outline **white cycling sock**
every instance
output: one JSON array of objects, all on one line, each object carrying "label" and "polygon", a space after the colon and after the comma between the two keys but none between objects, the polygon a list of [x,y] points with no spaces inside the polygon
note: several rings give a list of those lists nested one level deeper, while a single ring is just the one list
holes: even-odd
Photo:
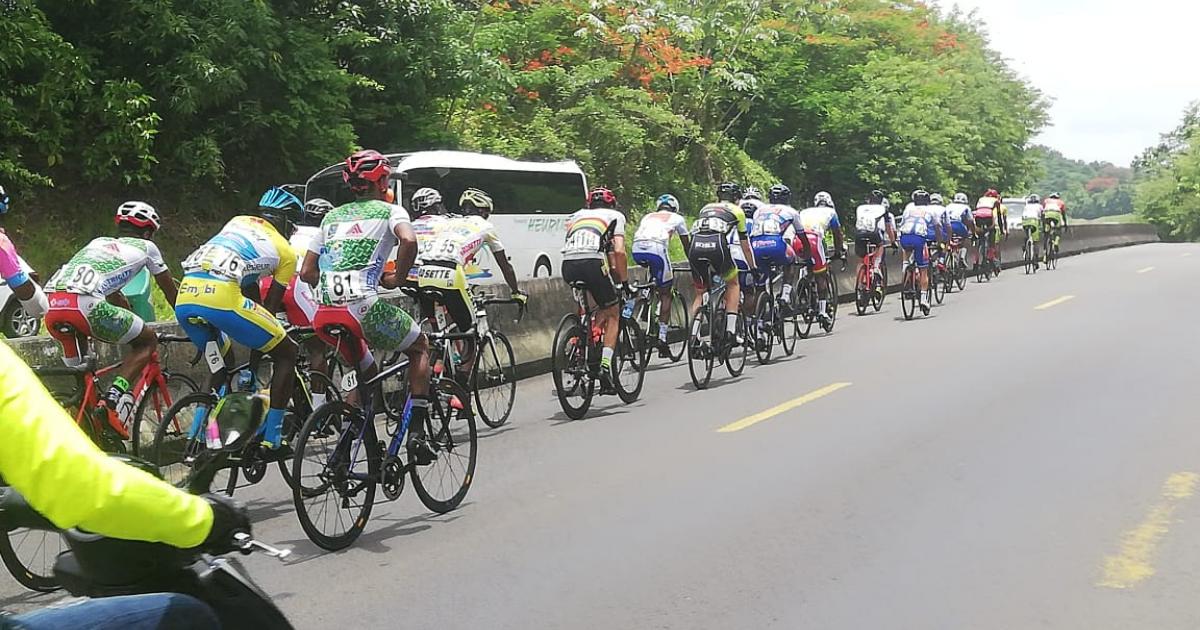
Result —
[{"label": "white cycling sock", "polygon": [[827,304],[828,300],[826,299],[818,299],[818,313],[825,313],[827,308]]},{"label": "white cycling sock", "polygon": [[737,313],[727,313],[727,331],[730,333],[736,333],[737,319]]},{"label": "white cycling sock", "polygon": [[613,348],[605,347],[602,352],[601,364],[606,366],[610,365],[615,352]]},{"label": "white cycling sock", "polygon": [[791,292],[791,288],[792,288],[790,284],[784,284],[783,289],[782,287],[781,297],[784,302],[790,301]]},{"label": "white cycling sock", "polygon": [[666,324],[660,323],[659,326],[659,340],[665,341],[667,337],[668,327]]},{"label": "white cycling sock", "polygon": [[314,392],[311,394],[312,402],[312,406],[314,410],[318,408],[327,402],[327,394],[323,392],[320,393]]}]

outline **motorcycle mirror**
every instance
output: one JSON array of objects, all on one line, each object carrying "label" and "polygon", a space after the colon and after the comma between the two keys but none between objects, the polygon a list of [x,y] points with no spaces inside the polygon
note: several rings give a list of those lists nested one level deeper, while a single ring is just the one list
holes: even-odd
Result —
[{"label": "motorcycle mirror", "polygon": [[268,407],[268,398],[262,394],[249,392],[235,392],[224,396],[212,415],[215,425],[209,425],[207,438],[210,447],[225,452],[239,451],[255,436],[259,427],[263,421]]}]

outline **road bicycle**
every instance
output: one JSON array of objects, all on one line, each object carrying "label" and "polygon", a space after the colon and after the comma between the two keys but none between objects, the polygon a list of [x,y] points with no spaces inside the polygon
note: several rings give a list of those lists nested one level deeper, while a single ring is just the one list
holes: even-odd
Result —
[{"label": "road bicycle", "polygon": [[867,242],[867,255],[861,259],[856,275],[855,300],[857,315],[865,315],[868,307],[873,308],[875,312],[879,312],[882,308],[887,292],[887,265],[879,265],[879,271],[874,271],[878,259],[883,256],[883,250],[879,245]]},{"label": "road bicycle", "polygon": [[683,358],[686,346],[688,315],[688,308],[682,296],[674,286],[670,287],[671,303],[667,325],[667,340],[665,344],[658,340],[660,308],[660,298],[657,285],[653,283],[634,285],[635,296],[625,305],[625,312],[638,326],[643,341],[642,358],[643,366],[648,363],[655,348],[665,349],[667,359],[674,363]]},{"label": "road bicycle", "polygon": [[[83,365],[79,368],[60,366],[34,368],[35,373],[44,380],[51,379],[48,390],[72,415],[87,435],[106,452],[118,453],[131,452],[138,456],[151,441],[165,414],[175,401],[185,394],[197,391],[197,384],[187,376],[163,369],[158,352],[154,353],[130,389],[134,396],[134,412],[122,423],[117,415],[101,405],[101,397],[105,390],[101,383],[123,365],[122,361],[103,367],[98,367],[98,358],[92,351],[83,355],[80,342],[81,334],[68,323],[58,324],[58,332],[76,339],[77,356],[83,356]],[[156,335],[160,344],[179,343],[191,343],[187,336],[160,334]],[[68,376],[74,382],[71,387],[65,388],[53,382]]]},{"label": "road bicycle", "polygon": [[946,254],[940,243],[933,243],[930,247],[930,264],[929,268],[930,288],[930,293],[934,301],[938,304],[942,304],[951,281],[946,260]]},{"label": "road bicycle", "polygon": [[[552,373],[557,397],[564,412],[570,419],[580,419],[586,414],[596,393],[596,385],[600,378],[604,332],[595,321],[597,308],[588,305],[588,293],[585,282],[572,282],[571,286],[578,308],[577,313],[565,315],[557,327],[552,347]],[[616,393],[625,404],[634,402],[640,395],[644,381],[643,340],[637,324],[631,319],[620,317],[618,338],[611,366],[614,391],[599,394]]]},{"label": "road bicycle", "polygon": [[737,343],[737,337],[744,335],[746,328],[746,318],[740,307],[745,295],[741,294],[734,335],[727,331],[724,301],[726,285],[713,278],[708,290],[703,293],[701,306],[692,318],[687,348],[689,372],[696,389],[707,389],[715,365],[724,364],[731,377],[737,377],[744,371],[749,343]]},{"label": "road bicycle", "polygon": [[750,326],[752,333],[752,341],[756,356],[760,364],[767,364],[770,360],[776,340],[780,343],[785,354],[791,356],[794,352],[798,336],[796,323],[798,319],[794,292],[789,302],[785,302],[777,291],[777,283],[782,282],[783,271],[776,266],[771,266],[765,270],[766,278],[764,285],[760,287],[756,297],[756,304]]},{"label": "road bicycle", "polygon": [[[921,290],[919,288],[919,270],[914,263],[915,252],[906,250],[904,260],[901,290],[901,301],[903,314],[906,320],[912,320],[919,307]],[[933,284],[931,280],[929,289],[925,290],[927,303],[930,298]]]},{"label": "road bicycle", "polygon": [[1024,226],[1025,238],[1022,253],[1024,270],[1027,275],[1036,273],[1038,262],[1035,255],[1034,239],[1033,236],[1035,229],[1031,226]]},{"label": "road bicycle", "polygon": [[[999,253],[999,247],[995,245],[995,231],[987,231],[972,238],[976,247],[976,252],[973,273],[977,275],[977,281],[981,283],[988,282],[994,277],[998,277],[1000,268]],[[981,261],[980,251],[986,249],[985,258]]]},{"label": "road bicycle", "polygon": [[[335,551],[350,546],[364,530],[374,506],[377,488],[390,502],[399,498],[409,477],[420,500],[431,511],[441,514],[455,509],[463,501],[473,482],[477,458],[478,435],[469,391],[444,373],[446,343],[474,339],[474,333],[449,333],[429,331],[431,376],[429,386],[428,413],[424,428],[425,441],[433,456],[428,466],[409,461],[400,447],[406,444],[412,416],[412,395],[405,396],[401,421],[389,443],[377,439],[376,403],[383,398],[383,384],[390,379],[406,380],[409,363],[406,357],[366,379],[354,360],[354,369],[347,371],[341,384],[344,392],[356,391],[360,406],[332,399],[314,411],[303,424],[297,435],[291,469],[293,500],[302,528],[310,540],[325,550]],[[357,348],[360,341],[343,326],[331,326],[328,332],[332,336]]]},{"label": "road bicycle", "polygon": [[1052,270],[1057,268],[1057,263],[1060,256],[1061,234],[1061,227],[1056,225],[1047,228],[1044,240],[1044,258],[1047,269]]},{"label": "road bicycle", "polygon": [[946,292],[950,293],[955,288],[960,291],[965,290],[967,275],[966,254],[962,236],[951,236],[949,243],[949,253],[947,262],[948,272],[946,278]]},{"label": "road bicycle", "polygon": [[[61,585],[53,572],[53,567],[58,555],[69,548],[60,533],[36,528],[17,527],[13,524],[0,523],[0,560],[18,583],[31,590],[42,592],[52,592],[59,589]],[[9,490],[7,484],[0,477],[0,503]]]},{"label": "road bicycle", "polygon": [[832,332],[838,312],[838,295],[836,277],[832,266],[827,264],[824,272],[819,274],[813,273],[807,265],[801,266],[795,292],[799,311],[797,325],[797,331],[802,340],[810,337],[813,325],[820,321],[819,314],[819,296],[818,283],[824,283],[828,297],[825,312],[828,317],[820,326],[827,334]]},{"label": "road bicycle", "polygon": [[[268,393],[273,371],[273,362],[269,356],[262,356],[256,369],[251,361],[226,370],[222,360],[216,364],[208,363],[214,374],[224,370],[223,381],[210,391],[192,393],[180,399],[170,408],[157,428],[151,447],[146,450],[145,458],[158,469],[161,476],[169,482],[177,484],[187,478],[196,462],[203,461],[210,448],[206,430],[212,427],[211,417],[226,396],[232,392],[252,390]],[[259,483],[265,476],[269,464],[276,463],[285,481],[291,485],[291,446],[301,423],[313,412],[312,392],[324,390],[330,399],[337,399],[340,395],[333,378],[340,378],[345,368],[335,360],[327,360],[332,377],[312,369],[307,358],[301,353],[293,370],[295,382],[292,398],[285,413],[281,430],[282,446],[276,449],[265,448],[259,440],[251,440],[244,449],[227,457],[221,470],[224,477],[217,485],[224,488],[226,494],[233,496],[241,477],[251,485]],[[305,340],[314,334],[312,328],[292,327],[286,332],[302,347]],[[218,357],[205,357],[214,362]]]}]

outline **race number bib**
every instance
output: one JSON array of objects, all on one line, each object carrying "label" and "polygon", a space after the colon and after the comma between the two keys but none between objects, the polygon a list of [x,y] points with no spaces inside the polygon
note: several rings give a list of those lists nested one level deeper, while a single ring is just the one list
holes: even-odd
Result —
[{"label": "race number bib", "polygon": [[564,253],[593,253],[600,252],[601,248],[601,235],[591,230],[578,230],[568,236],[566,243],[563,250]]},{"label": "race number bib", "polygon": [[771,217],[760,221],[758,220],[754,221],[752,231],[752,236],[773,236],[782,234],[782,225],[778,219]]},{"label": "race number bib", "polygon": [[422,254],[422,260],[428,260],[461,263],[461,249],[457,240],[450,237],[442,237],[429,243],[426,249]]},{"label": "race number bib", "polygon": [[240,283],[246,267],[245,261],[238,253],[224,247],[206,244],[198,249],[184,261],[183,266],[185,272],[203,271],[217,277]]},{"label": "race number bib", "polygon": [[698,230],[711,232],[726,233],[730,231],[730,224],[722,218],[716,217],[705,217],[698,220],[697,224]]},{"label": "race number bib", "polygon": [[98,272],[90,265],[82,264],[75,267],[69,271],[64,280],[63,285],[67,292],[84,295],[96,293],[104,276]]},{"label": "race number bib", "polygon": [[360,300],[372,294],[365,285],[361,271],[347,271],[339,272],[327,271],[322,273],[321,284],[330,302],[334,304],[340,304]]}]

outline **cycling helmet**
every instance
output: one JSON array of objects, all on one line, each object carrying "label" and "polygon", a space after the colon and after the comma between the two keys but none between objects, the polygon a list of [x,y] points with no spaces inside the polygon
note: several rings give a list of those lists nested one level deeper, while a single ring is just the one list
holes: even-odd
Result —
[{"label": "cycling helmet", "polygon": [[441,214],[443,199],[439,191],[430,187],[423,187],[414,192],[410,201],[410,208],[416,216],[432,214]]},{"label": "cycling helmet", "polygon": [[1030,194],[1027,198],[1027,203],[1033,204],[1037,204],[1041,202],[1041,198],[1036,194]]},{"label": "cycling helmet", "polygon": [[138,228],[150,228],[152,232],[157,231],[162,225],[157,211],[147,203],[139,201],[129,201],[122,204],[117,210],[115,217],[115,223],[119,225],[123,223],[127,223]]},{"label": "cycling helmet", "polygon": [[460,209],[466,214],[481,214],[480,211],[483,210],[490,214],[494,209],[492,198],[485,192],[479,189],[473,188],[467,188],[460,197],[459,202]]},{"label": "cycling helmet", "polygon": [[742,197],[742,190],[738,184],[730,182],[725,182],[718,185],[716,191],[716,196],[719,201],[734,202],[738,200]]},{"label": "cycling helmet", "polygon": [[931,195],[923,189],[916,189],[911,195],[912,202],[917,205],[929,205],[931,200]]},{"label": "cycling helmet", "polygon": [[868,196],[868,203],[873,204],[882,204],[886,199],[885,195],[882,190],[876,189],[872,190]]},{"label": "cycling helmet", "polygon": [[931,203],[935,205],[944,205],[944,199],[940,193],[932,193],[930,196]]},{"label": "cycling helmet", "polygon": [[762,193],[760,189],[754,186],[748,186],[743,192],[742,198],[747,199],[752,199],[762,201]]},{"label": "cycling helmet", "polygon": [[953,198],[953,203],[964,204],[969,204],[969,199],[966,193],[960,193],[955,194]]},{"label": "cycling helmet", "polygon": [[814,207],[826,207],[833,208],[834,204],[832,196],[828,192],[822,191],[816,194],[814,198]]},{"label": "cycling helmet", "polygon": [[589,193],[588,200],[588,208],[601,208],[616,209],[617,204],[617,200],[613,192],[606,188],[596,188]]},{"label": "cycling helmet", "polygon": [[1054,199],[1061,199],[1061,195],[1057,192],[1053,192],[1049,197],[1049,198]]},{"label": "cycling helmet", "polygon": [[779,183],[772,186],[768,192],[768,198],[771,203],[776,204],[789,204],[791,200],[791,191],[786,185]]},{"label": "cycling helmet", "polygon": [[363,194],[370,190],[372,185],[380,192],[387,190],[391,172],[391,165],[388,158],[375,150],[361,150],[348,157],[343,168],[343,178],[354,194]]},{"label": "cycling helmet", "polygon": [[0,215],[6,214],[9,209],[10,198],[3,187],[4,186],[0,186]]},{"label": "cycling helmet", "polygon": [[656,206],[659,211],[665,209],[675,213],[680,213],[680,205],[678,200],[674,195],[668,194],[663,194],[657,199]]},{"label": "cycling helmet", "polygon": [[304,216],[305,206],[297,196],[278,187],[272,187],[263,194],[258,203],[258,209],[259,215],[268,221],[286,236],[290,236],[296,222]]},{"label": "cycling helmet", "polygon": [[314,198],[305,203],[304,209],[307,217],[318,220],[322,219],[330,211],[334,208],[332,203],[325,199],[321,198]]},{"label": "cycling helmet", "polygon": [[989,188],[984,196],[987,197],[999,198],[1000,196],[997,190],[993,188]]}]

